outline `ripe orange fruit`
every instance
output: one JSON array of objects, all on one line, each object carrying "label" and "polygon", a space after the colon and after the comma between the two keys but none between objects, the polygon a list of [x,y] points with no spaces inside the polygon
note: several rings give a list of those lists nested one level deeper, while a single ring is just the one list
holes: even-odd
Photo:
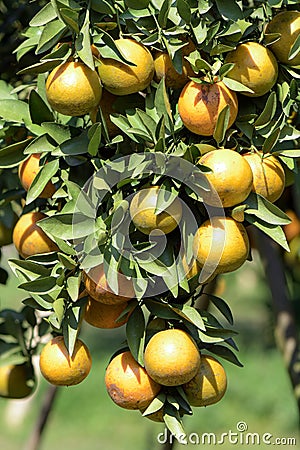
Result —
[{"label": "ripe orange fruit", "polygon": [[101,83],[97,72],[92,70],[82,62],[68,61],[53,69],[49,75],[46,82],[46,93],[49,104],[57,112],[70,116],[79,116],[87,114],[99,104],[101,98],[102,90]]},{"label": "ripe orange fruit", "polygon": [[72,356],[69,354],[64,342],[63,336],[58,336],[51,339],[43,348],[40,355],[40,370],[45,379],[50,383],[54,385],[62,385],[67,386],[79,384],[81,382],[87,377],[90,371],[92,362],[90,353],[86,345],[78,338],[75,344],[74,351]]},{"label": "ripe orange fruit", "polygon": [[122,303],[126,303],[130,299],[136,296],[135,295],[133,284],[131,280],[127,278],[122,274],[118,272],[118,294],[114,293],[108,284],[105,273],[103,264],[94,267],[87,272],[83,272],[83,278],[86,290],[89,295],[95,300],[105,304],[114,305]]},{"label": "ripe orange fruit", "polygon": [[262,195],[271,202],[274,202],[279,199],[283,192],[285,187],[285,172],[279,160],[275,156],[267,154],[265,156],[261,153],[248,153],[244,155],[244,157],[250,165],[253,175],[253,186],[252,190],[256,193]]},{"label": "ripe orange fruit", "polygon": [[286,213],[292,221],[288,224],[283,226],[283,229],[286,236],[287,241],[289,242],[293,240],[296,236],[300,236],[300,220],[296,213],[292,210],[290,209],[286,211]]},{"label": "ripe orange fruit", "polygon": [[[26,191],[28,191],[32,183],[40,169],[39,163],[41,154],[33,154],[19,165],[18,174],[21,184]],[[51,198],[55,191],[55,187],[50,180],[39,196],[41,198]]]},{"label": "ripe orange fruit", "polygon": [[292,46],[298,37],[300,33],[300,11],[282,11],[274,16],[270,22],[266,25],[265,33],[280,33],[280,38],[276,42],[272,43],[269,47],[276,56],[278,60],[282,63],[293,66],[297,66],[300,65],[300,53],[291,59],[288,58],[290,50]]},{"label": "ripe orange fruit", "polygon": [[202,354],[200,366],[198,371],[194,378],[182,386],[187,396],[187,398],[191,406],[207,406],[216,403],[221,400],[225,393],[227,388],[227,380],[226,373],[221,363],[211,356]]},{"label": "ripe orange fruit", "polygon": [[216,193],[213,191],[204,196],[205,202],[210,205],[215,205],[215,196],[217,193],[224,207],[231,207],[242,202],[247,198],[251,191],[253,182],[253,177],[251,169],[246,160],[236,151],[225,149],[218,149],[207,153],[199,159],[199,163],[209,167],[212,171],[212,173],[206,173],[206,177],[216,191]]},{"label": "ripe orange fruit", "polygon": [[242,223],[236,221],[230,217],[222,217],[215,216],[201,224],[195,235],[193,243],[193,252],[201,267],[205,265],[207,273],[211,271],[211,274],[218,273],[224,273],[233,271],[239,268],[246,260],[249,254],[250,247],[248,235],[246,230]]},{"label": "ripe orange fruit", "polygon": [[164,210],[160,210],[156,215],[155,212],[158,198],[159,186],[153,186],[139,191],[133,196],[130,205],[130,213],[132,221],[138,230],[146,234],[150,234],[153,230],[160,230],[161,232],[166,234],[171,232],[176,228],[182,217],[182,206],[180,200],[176,197],[172,203]]},{"label": "ripe orange fruit", "polygon": [[143,90],[150,85],[154,74],[154,65],[152,56],[148,49],[142,44],[132,39],[126,39],[117,39],[115,43],[119,50],[127,60],[135,64],[131,66],[119,61],[109,58],[99,58],[100,63],[98,67],[98,71],[102,82],[105,89],[113,94],[121,96],[138,92]]},{"label": "ripe orange fruit", "polygon": [[31,371],[26,363],[24,364],[19,364],[17,365],[11,364],[0,366],[0,397],[15,399],[19,399],[24,398],[28,396],[33,392],[34,386],[29,383],[31,375]]},{"label": "ripe orange fruit", "polygon": [[177,72],[172,62],[171,58],[167,52],[157,51],[154,55],[154,59],[155,79],[158,83],[165,76],[165,86],[175,89],[180,89],[189,81],[189,77],[196,76],[190,64],[183,56],[188,56],[191,52],[195,50],[195,44],[190,40],[185,46],[181,48],[182,58],[182,73]]},{"label": "ripe orange fruit", "polygon": [[226,55],[225,63],[234,63],[235,65],[226,76],[241,83],[252,90],[253,93],[242,91],[244,95],[252,97],[259,97],[269,92],[276,82],[278,75],[278,65],[275,57],[269,49],[256,42],[247,42],[237,46],[237,48]]},{"label": "ripe orange fruit", "polygon": [[107,391],[112,400],[119,406],[126,409],[143,409],[147,407],[160,391],[161,386],[152,379],[149,376],[144,368],[139,365],[132,355],[130,351],[124,351],[113,358],[106,369],[105,378],[105,383]]},{"label": "ripe orange fruit", "polygon": [[118,304],[105,304],[95,300],[89,296],[86,306],[84,316],[84,320],[94,327],[108,329],[117,328],[125,324],[128,319],[128,315],[119,321],[117,320],[128,304],[127,302],[122,303]]},{"label": "ripe orange fruit", "polygon": [[196,344],[188,333],[180,329],[168,329],[155,333],[150,339],[145,349],[144,357],[145,369],[151,378],[161,385],[172,386],[180,385],[187,382],[195,376],[199,368],[200,362],[200,354]]},{"label": "ripe orange fruit", "polygon": [[178,110],[183,123],[190,131],[196,134],[206,136],[212,136],[214,132],[219,114],[223,110],[226,105],[229,105],[230,112],[228,127],[229,129],[236,119],[238,111],[238,102],[236,93],[232,91],[221,81],[212,84],[206,83],[197,83],[191,80],[184,87],[180,95],[178,103]]},{"label": "ripe orange fruit", "polygon": [[57,246],[43,231],[38,225],[38,221],[47,217],[46,215],[40,212],[31,212],[22,215],[17,222],[13,231],[13,242],[20,255],[24,258],[38,254],[53,252],[58,250]]}]

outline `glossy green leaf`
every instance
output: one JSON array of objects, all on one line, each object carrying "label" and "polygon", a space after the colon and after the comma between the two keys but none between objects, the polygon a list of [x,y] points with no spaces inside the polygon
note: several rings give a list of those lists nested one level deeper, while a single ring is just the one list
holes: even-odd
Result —
[{"label": "glossy green leaf", "polygon": [[39,54],[49,50],[56,44],[58,43],[65,33],[66,33],[67,29],[64,23],[59,20],[55,20],[46,24],[44,28],[40,37],[36,53]]},{"label": "glossy green leaf", "polygon": [[28,104],[23,101],[14,99],[0,99],[0,117],[4,118],[8,122],[15,122],[23,124],[24,122],[27,123],[30,121],[29,109]]},{"label": "glossy green leaf", "polygon": [[272,225],[285,225],[290,223],[290,219],[282,210],[262,196],[254,193],[251,193],[245,201],[246,206],[245,213],[248,215],[253,215],[262,220]]},{"label": "glossy green leaf", "polygon": [[219,114],[216,125],[213,135],[214,138],[218,144],[218,145],[224,140],[226,131],[228,127],[230,114],[230,106],[226,105]]},{"label": "glossy green leaf", "polygon": [[28,144],[28,140],[23,140],[25,141],[18,142],[9,146],[0,149],[0,168],[10,168],[18,166],[20,163],[26,159],[26,155],[24,155],[24,150]]},{"label": "glossy green leaf", "polygon": [[168,17],[169,14],[172,1],[170,0],[164,0],[162,4],[157,18],[158,22],[161,27],[161,28],[165,28],[167,23]]},{"label": "glossy green leaf", "polygon": [[91,9],[102,14],[105,14],[114,15],[116,11],[115,10],[113,6],[109,1],[105,0],[91,0],[90,5],[91,3]]},{"label": "glossy green leaf", "polygon": [[48,2],[31,20],[28,24],[32,27],[42,26],[45,25],[58,17],[55,10],[50,2]]},{"label": "glossy green leaf", "polygon": [[90,235],[94,232],[95,226],[95,222],[87,217],[83,214],[55,214],[55,215],[39,221],[39,225],[47,235],[48,234],[55,238],[66,239],[77,239],[85,237]]},{"label": "glossy green leaf", "polygon": [[78,337],[78,334],[80,330],[80,326],[83,316],[86,303],[86,299],[82,298],[75,303],[70,304],[66,310],[63,319],[62,326],[64,339],[65,343],[70,355],[72,355],[74,350],[75,344]]},{"label": "glossy green leaf", "polygon": [[290,49],[288,57],[289,61],[290,60],[294,58],[299,54],[300,50],[300,36],[298,33],[298,35]]},{"label": "glossy green leaf", "polygon": [[225,85],[230,89],[234,91],[245,93],[253,93],[253,90],[241,83],[229,77],[223,77],[222,80]]},{"label": "glossy green leaf", "polygon": [[285,250],[289,252],[290,251],[289,246],[287,242],[286,237],[280,225],[272,225],[265,222],[253,216],[246,214],[245,215],[247,221],[255,226],[266,234],[276,242]]},{"label": "glossy green leaf", "polygon": [[143,9],[147,8],[150,3],[151,0],[125,0],[125,4],[128,8],[137,9],[135,10]]},{"label": "glossy green leaf", "polygon": [[130,315],[126,325],[126,335],[128,344],[131,352],[134,357],[138,363],[142,366],[144,366],[144,362],[143,357],[145,341],[145,319],[144,314],[140,305],[137,305],[133,311]]},{"label": "glossy green leaf", "polygon": [[234,353],[229,348],[222,345],[212,345],[214,346],[210,347],[210,352],[240,367],[243,367],[243,365],[238,359]]},{"label": "glossy green leaf", "polygon": [[29,109],[32,122],[41,125],[43,121],[44,122],[50,121],[50,122],[54,120],[54,117],[52,113],[40,95],[34,90],[32,90],[30,94],[29,101]]},{"label": "glossy green leaf", "polygon": [[78,18],[79,20],[79,13],[75,10],[68,8],[60,8],[60,16],[65,23],[76,33],[79,33]]},{"label": "glossy green leaf", "polygon": [[59,65],[64,62],[64,59],[54,59],[52,60],[42,61],[34,64],[23,69],[19,71],[18,70],[18,75],[31,74],[38,74],[47,72],[52,70]]},{"label": "glossy green leaf", "polygon": [[256,129],[259,129],[267,125],[273,118],[275,114],[277,105],[277,99],[275,91],[271,92],[264,107],[262,111],[255,121],[254,125]]},{"label": "glossy green leaf", "polygon": [[56,280],[54,277],[48,276],[50,277],[40,277],[32,281],[20,284],[19,287],[20,288],[29,292],[35,293],[38,294],[44,294],[48,293],[53,290],[56,286]]},{"label": "glossy green leaf", "polygon": [[192,21],[191,20],[192,15],[191,10],[189,4],[186,0],[177,0],[176,5],[178,13],[183,20],[188,24]]},{"label": "glossy green leaf", "polygon": [[26,200],[26,204],[29,204],[37,198],[42,192],[48,183],[51,179],[57,172],[59,168],[59,160],[57,159],[46,164],[41,168],[35,177],[27,193]]},{"label": "glossy green leaf", "polygon": [[185,304],[183,307],[182,312],[187,318],[190,321],[198,328],[203,331],[205,331],[206,328],[200,313],[198,310],[191,306]]}]

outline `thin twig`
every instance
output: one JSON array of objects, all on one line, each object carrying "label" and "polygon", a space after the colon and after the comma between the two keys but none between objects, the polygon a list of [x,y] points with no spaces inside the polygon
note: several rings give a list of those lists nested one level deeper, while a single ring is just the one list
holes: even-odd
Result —
[{"label": "thin twig", "polygon": [[24,450],[39,450],[43,433],[43,432],[48,421],[50,413],[53,407],[55,399],[57,395],[58,391],[58,387],[56,386],[50,385],[47,390],[41,407],[40,413],[30,436],[27,443],[25,445]]}]

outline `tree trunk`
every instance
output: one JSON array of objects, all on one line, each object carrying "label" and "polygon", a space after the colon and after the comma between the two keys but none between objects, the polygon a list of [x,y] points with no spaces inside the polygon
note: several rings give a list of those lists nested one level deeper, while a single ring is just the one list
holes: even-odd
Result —
[{"label": "tree trunk", "polygon": [[295,315],[289,296],[285,275],[284,268],[280,254],[278,245],[274,243],[265,235],[261,232],[257,231],[256,235],[258,247],[261,259],[263,263],[267,280],[272,294],[272,302],[275,319],[275,337],[277,345],[281,352],[287,369],[294,393],[297,404],[300,422],[300,352],[297,327],[294,319]]}]

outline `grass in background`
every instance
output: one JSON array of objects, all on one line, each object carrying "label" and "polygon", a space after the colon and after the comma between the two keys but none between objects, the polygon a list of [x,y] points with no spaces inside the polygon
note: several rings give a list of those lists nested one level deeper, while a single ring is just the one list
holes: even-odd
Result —
[{"label": "grass in background", "polygon": [[[297,437],[297,409],[288,377],[280,354],[274,346],[272,331],[272,319],[269,308],[269,291],[263,280],[260,264],[255,258],[254,263],[248,264],[234,274],[229,274],[222,277],[219,286],[219,293],[231,306],[235,321],[235,327],[239,332],[236,341],[240,349],[238,356],[244,367],[240,368],[225,361],[223,363],[228,376],[228,390],[221,402],[206,408],[194,408],[193,416],[184,418],[186,433],[214,433],[219,437],[230,430],[236,432],[237,423],[243,421],[247,424],[249,433],[270,433],[275,437]],[[143,418],[138,411],[126,411],[115,405],[107,395],[104,384],[104,373],[110,357],[124,343],[124,329],[101,331],[85,325],[81,336],[91,350],[94,365],[89,376],[81,385],[65,388],[61,388],[47,425],[40,450],[50,450],[54,448],[66,450],[155,450],[164,448],[157,441],[157,434],[164,431],[164,426]],[[0,450],[21,450],[28,438],[38,414],[47,383],[41,379],[39,388],[32,402],[31,408],[20,426],[10,425],[5,420],[8,402],[0,398]],[[13,282],[7,287],[12,301],[19,302]],[[244,447],[226,442],[220,447],[227,450]],[[197,445],[190,444],[182,448],[197,449]],[[247,445],[252,448],[271,448],[266,445],[254,446]],[[207,449],[213,446],[207,444],[200,447]],[[176,444],[174,449],[180,449],[182,445]],[[284,448],[297,448],[285,445]]]}]

